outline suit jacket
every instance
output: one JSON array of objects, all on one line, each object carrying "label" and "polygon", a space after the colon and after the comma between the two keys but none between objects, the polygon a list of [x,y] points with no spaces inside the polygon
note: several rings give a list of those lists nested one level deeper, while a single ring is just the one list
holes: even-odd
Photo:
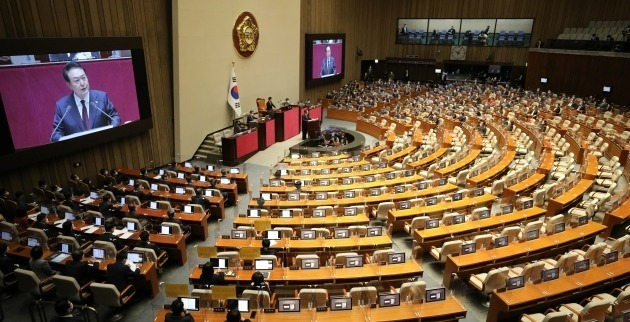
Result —
[{"label": "suit jacket", "polygon": [[147,248],[152,249],[156,254],[156,256],[160,256],[164,251],[158,247],[155,243],[140,241],[137,245],[136,247]]},{"label": "suit jacket", "polygon": [[120,249],[124,248],[124,245],[120,239],[115,235],[109,232],[108,232],[101,234],[100,239],[100,240],[104,241],[108,241],[113,243],[116,248],[117,251],[122,250]]},{"label": "suit jacket", "polygon": [[87,129],[83,123],[79,109],[74,98],[74,92],[68,95],[63,97],[56,102],[56,110],[53,122],[53,131],[51,135],[51,142],[57,142],[61,137],[76,133],[109,125],[118,126],[122,122],[114,106],[105,92],[94,90],[89,90],[89,96],[90,102],[88,107],[89,123]]},{"label": "suit jacket", "polygon": [[191,203],[194,204],[198,204],[203,206],[204,210],[206,210],[210,208],[210,202],[206,199],[203,197],[197,196],[193,196],[191,199]]},{"label": "suit jacket", "polygon": [[46,260],[39,258],[41,259],[33,260],[34,259],[29,260],[29,266],[31,270],[35,273],[40,280],[42,280],[51,276],[55,274]]},{"label": "suit jacket", "polygon": [[[336,68],[334,56],[329,58],[325,58],[322,61],[322,68],[320,74],[321,77],[335,74],[336,72]],[[328,64],[327,61],[330,58],[330,62]]]},{"label": "suit jacket", "polygon": [[90,265],[86,262],[81,261],[77,262],[71,260],[66,263],[64,270],[63,275],[75,278],[79,286],[83,286],[91,280],[94,272],[98,270],[96,267]]},{"label": "suit jacket", "polygon": [[3,274],[7,274],[13,272],[16,268],[12,259],[10,258],[5,254],[1,255],[0,256],[0,270]]},{"label": "suit jacket", "polygon": [[122,262],[116,262],[111,264],[107,265],[107,283],[112,284],[121,292],[129,285],[129,278],[134,278],[140,275],[140,269],[138,268],[133,272],[130,267],[126,265]]},{"label": "suit jacket", "polygon": [[268,100],[266,104],[266,108],[268,111],[273,109],[274,107],[275,109],[275,105],[273,104],[274,103]]}]

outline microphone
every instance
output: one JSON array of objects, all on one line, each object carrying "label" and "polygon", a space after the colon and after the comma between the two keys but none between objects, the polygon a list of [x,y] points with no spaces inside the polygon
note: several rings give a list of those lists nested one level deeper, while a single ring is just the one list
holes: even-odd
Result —
[{"label": "microphone", "polygon": [[106,113],[100,108],[97,105],[98,101],[94,102],[90,102],[90,104],[94,106],[97,109],[103,114],[109,118],[113,123],[114,121],[114,120],[111,116]]},{"label": "microphone", "polygon": [[72,106],[68,105],[64,113],[56,126],[51,134],[50,139],[51,143],[52,142],[52,138],[54,134],[57,130],[60,125],[67,114],[71,107]]}]

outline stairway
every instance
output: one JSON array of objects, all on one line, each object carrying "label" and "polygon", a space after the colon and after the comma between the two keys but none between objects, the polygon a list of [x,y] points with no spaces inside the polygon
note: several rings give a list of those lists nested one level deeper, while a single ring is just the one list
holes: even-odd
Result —
[{"label": "stairway", "polygon": [[221,148],[215,144],[214,137],[214,133],[209,133],[198,148],[193,157],[193,159],[203,161],[207,163],[215,164],[219,164],[220,160],[222,159]]}]

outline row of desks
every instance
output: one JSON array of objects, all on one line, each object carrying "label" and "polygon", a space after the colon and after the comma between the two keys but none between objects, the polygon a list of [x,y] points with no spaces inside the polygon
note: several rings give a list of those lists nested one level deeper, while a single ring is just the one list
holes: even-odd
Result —
[{"label": "row of desks", "polygon": [[[366,189],[377,188],[387,186],[392,186],[408,184],[420,181],[425,178],[419,174],[414,174],[411,176],[407,176],[397,177],[393,179],[385,180],[377,180],[370,182],[355,182],[351,184],[343,185],[344,184],[328,185],[320,185],[316,186],[312,185],[301,186],[301,192],[326,192],[343,190]],[[275,187],[268,186],[259,188],[261,192],[274,193],[285,193],[295,191],[295,187],[283,186]]]},{"label": "row of desks", "polygon": [[[348,238],[338,239],[326,239],[320,238],[312,240],[298,240],[282,239],[277,241],[270,248],[278,251],[287,249],[293,252],[322,251],[329,250],[334,252],[349,249],[365,250],[366,249],[370,250],[386,248],[391,248],[393,244],[391,237],[385,233],[380,236],[374,236],[364,237],[352,236]],[[218,251],[226,251],[237,250],[244,247],[253,247],[262,248],[262,240],[252,238],[242,239],[218,238],[214,246],[216,246]]]},{"label": "row of desks", "polygon": [[609,293],[613,288],[626,284],[630,278],[630,258],[620,258],[617,262],[597,267],[592,267],[587,271],[570,275],[563,275],[559,278],[551,281],[537,284],[526,283],[524,287],[515,290],[500,292],[495,291],[490,298],[490,304],[486,321],[490,322],[505,321],[516,321],[522,313],[542,312],[560,304],[581,301],[589,296],[602,292]]},{"label": "row of desks", "polygon": [[[401,300],[400,306],[387,308],[376,308],[372,309],[358,306],[353,307],[352,310],[336,311],[315,312],[311,310],[304,309],[298,313],[267,313],[259,312],[260,315],[256,316],[256,321],[271,321],[275,322],[292,321],[312,321],[315,316],[320,321],[365,321],[368,316],[370,321],[416,321],[420,320],[428,322],[435,321],[456,321],[466,317],[466,310],[455,297],[449,296],[444,301],[418,304],[411,304]],[[203,311],[191,312],[195,321],[224,322],[226,318],[226,312],[217,313],[211,310]],[[170,310],[162,309],[156,316],[154,322],[164,321],[166,315]],[[243,318],[248,317],[244,313]]]},{"label": "row of desks", "polygon": [[605,230],[605,226],[591,221],[585,225],[573,228],[569,228],[563,232],[550,235],[544,235],[537,239],[518,243],[511,243],[504,247],[482,250],[478,250],[474,253],[465,255],[453,256],[449,255],[446,262],[443,279],[443,285],[449,288],[453,277],[456,273],[461,279],[467,280],[471,274],[487,271],[494,267],[511,266],[512,264],[521,263],[541,258],[548,258],[571,249],[577,249],[586,244],[592,243],[595,239],[595,237]]}]

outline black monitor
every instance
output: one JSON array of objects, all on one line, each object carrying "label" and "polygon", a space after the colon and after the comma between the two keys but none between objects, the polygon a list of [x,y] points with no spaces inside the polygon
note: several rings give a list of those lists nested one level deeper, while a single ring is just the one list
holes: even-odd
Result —
[{"label": "black monitor", "polygon": [[375,181],[375,177],[373,176],[365,176],[365,182],[370,183],[370,182],[374,182]]},{"label": "black monitor", "polygon": [[213,165],[207,165],[206,168],[206,170],[210,171],[214,171],[215,170],[215,166]]},{"label": "black monitor", "polygon": [[560,233],[565,231],[565,223],[563,222],[559,222],[561,223],[556,223],[554,226],[554,230],[553,228],[554,233]]},{"label": "black monitor", "polygon": [[103,217],[96,216],[94,217],[93,218],[93,225],[96,226],[103,226],[105,221]]},{"label": "black monitor", "polygon": [[319,186],[329,186],[330,184],[330,180],[326,179],[321,179],[319,182]]},{"label": "black monitor", "polygon": [[391,172],[386,174],[386,179],[388,180],[392,180],[396,178],[396,174]]},{"label": "black monitor", "polygon": [[278,312],[300,312],[300,299],[298,298],[278,298]]},{"label": "black monitor", "polygon": [[27,237],[27,245],[30,247],[41,246],[41,239],[37,237],[34,237],[31,236]]},{"label": "black monitor", "polygon": [[398,264],[405,263],[405,253],[399,252],[397,253],[389,253],[387,263],[390,264]]},{"label": "black monitor", "polygon": [[353,216],[357,215],[357,208],[355,207],[347,207],[345,208],[344,209],[344,216]]},{"label": "black monitor", "polygon": [[332,311],[351,310],[352,308],[352,298],[344,296],[331,296],[329,297],[330,305],[330,310]]},{"label": "black monitor", "polygon": [[425,298],[427,303],[445,300],[445,296],[446,292],[445,293],[445,288],[435,288],[437,289],[432,289],[426,290],[425,294]]},{"label": "black monitor", "polygon": [[435,218],[436,219],[430,219],[425,222],[425,225],[426,229],[431,229],[439,227],[439,219]]},{"label": "black monitor", "polygon": [[343,173],[348,173],[352,172],[352,168],[350,167],[343,167],[342,170]]},{"label": "black monitor", "polygon": [[0,232],[0,237],[3,241],[12,242],[13,240],[13,235],[8,231],[3,230],[1,231]]},{"label": "black monitor", "polygon": [[231,310],[235,309],[239,311],[241,313],[248,313],[250,309],[249,306],[249,299],[245,298],[238,298],[234,299],[228,299],[227,303],[228,305],[228,309]]},{"label": "black monitor", "polygon": [[282,183],[282,181],[280,180],[270,180],[269,182],[269,186],[274,187],[280,187]]},{"label": "black monitor", "polygon": [[200,308],[199,303],[200,303],[199,298],[193,297],[179,297],[179,298],[182,302],[184,306],[184,309],[188,311],[199,311]]},{"label": "black monitor", "polygon": [[579,217],[578,218],[578,226],[580,226],[584,225],[588,223],[588,216],[584,215]]},{"label": "black monitor", "polygon": [[371,226],[367,227],[367,235],[368,237],[381,236],[383,231],[383,227],[377,226]]},{"label": "black monitor", "polygon": [[58,248],[59,252],[66,254],[71,254],[73,250],[73,245],[69,243],[61,242],[58,243]]},{"label": "black monitor", "polygon": [[474,196],[479,197],[479,196],[483,196],[484,194],[485,193],[483,188],[478,188],[474,190]]},{"label": "black monitor", "polygon": [[355,196],[355,191],[345,191],[344,194],[344,198],[354,198]]},{"label": "black monitor", "polygon": [[405,187],[403,186],[395,186],[394,189],[395,193],[404,193],[405,191]]},{"label": "black monitor", "polygon": [[246,230],[242,230],[235,229],[231,230],[231,238],[234,239],[247,239],[247,232]]},{"label": "black monitor", "polygon": [[447,179],[445,178],[441,178],[440,180],[439,178],[437,182],[438,186],[442,186],[447,184]]},{"label": "black monitor", "polygon": [[301,261],[301,269],[318,269],[319,267],[319,258],[303,258]]},{"label": "black monitor", "polygon": [[453,224],[460,224],[465,222],[465,216],[460,214],[460,215],[453,216],[452,221]]},{"label": "black monitor", "polygon": [[349,230],[348,228],[335,228],[334,233],[334,238],[336,239],[349,238],[350,235]]},{"label": "black monitor", "polygon": [[503,247],[508,245],[509,241],[508,240],[508,236],[501,236],[494,239],[494,247],[497,248]]},{"label": "black monitor", "polygon": [[229,265],[229,258],[219,257],[217,258],[210,258],[209,260],[214,269],[227,269]]},{"label": "black monitor", "polygon": [[421,182],[417,184],[417,188],[418,190],[422,190],[427,189],[427,182]]},{"label": "black monitor", "polygon": [[318,200],[326,200],[328,196],[329,195],[325,192],[316,192],[315,199]]},{"label": "black monitor", "polygon": [[304,230],[300,230],[300,239],[305,240],[311,240],[316,238],[316,234],[314,230],[302,229]]},{"label": "black monitor", "polygon": [[579,273],[588,270],[590,267],[590,260],[588,259],[583,259],[585,260],[576,261],[574,264],[574,269],[575,273]]},{"label": "black monitor", "polygon": [[425,202],[427,206],[432,206],[437,204],[437,197],[430,197],[425,199]]},{"label": "black monitor", "polygon": [[254,269],[258,271],[265,270],[273,270],[274,268],[273,260],[271,259],[254,259]]},{"label": "black monitor", "polygon": [[557,268],[546,269],[548,270],[543,270],[541,274],[542,274],[542,278],[543,282],[545,282],[557,279],[558,277],[559,279],[559,268],[555,267]]},{"label": "black monitor", "polygon": [[171,226],[160,226],[160,229],[159,234],[162,235],[173,235],[173,231]]},{"label": "black monitor", "polygon": [[281,232],[277,230],[266,230],[264,233],[265,238],[269,239],[270,240],[280,240],[281,238]]},{"label": "black monitor", "polygon": [[491,210],[484,210],[480,212],[479,211],[478,218],[481,219],[486,219],[490,217],[491,216],[490,211]]},{"label": "black monitor", "polygon": [[515,276],[517,277],[512,277],[507,279],[506,286],[507,290],[512,290],[524,287],[525,283],[524,278],[524,276]]},{"label": "black monitor", "polygon": [[502,208],[502,214],[508,214],[513,212],[513,205],[509,204],[510,205],[504,205]]},{"label": "black monitor", "polygon": [[326,215],[326,213],[325,209],[313,209],[313,217],[325,217]]},{"label": "black monitor", "polygon": [[346,262],[345,265],[346,268],[361,267],[363,266],[363,257],[359,255],[360,256],[347,256],[345,259]]},{"label": "black monitor", "polygon": [[261,213],[260,209],[248,209],[247,213],[247,217],[252,218],[259,218],[261,217]]},{"label": "black monitor", "polygon": [[400,293],[382,292],[378,294],[379,296],[379,307],[383,308],[384,307],[390,307],[399,306],[400,304]]},{"label": "black monitor", "polygon": [[469,243],[467,244],[462,244],[461,249],[461,254],[464,255],[474,253],[476,252],[476,244],[474,243]]},{"label": "black monitor", "polygon": [[609,264],[617,261],[618,259],[619,252],[616,250],[611,250],[610,252],[606,253],[603,255],[605,264]]},{"label": "black monitor", "polygon": [[535,229],[527,232],[526,240],[528,241],[530,240],[534,240],[539,238],[539,229]]},{"label": "black monitor", "polygon": [[458,193],[453,193],[451,197],[452,199],[452,201],[457,201],[462,200],[462,193],[460,192],[456,192]]},{"label": "black monitor", "polygon": [[287,199],[290,201],[299,201],[300,199],[300,193],[288,193],[287,195]]},{"label": "black monitor", "polygon": [[533,207],[533,200],[525,200],[523,203],[523,209],[528,209]]},{"label": "black monitor", "polygon": [[370,195],[373,196],[379,196],[381,194],[381,190],[378,188],[372,188],[374,189],[370,189]]},{"label": "black monitor", "polygon": [[407,209],[409,209],[411,206],[411,202],[409,201],[401,201],[398,208],[402,210]]}]

